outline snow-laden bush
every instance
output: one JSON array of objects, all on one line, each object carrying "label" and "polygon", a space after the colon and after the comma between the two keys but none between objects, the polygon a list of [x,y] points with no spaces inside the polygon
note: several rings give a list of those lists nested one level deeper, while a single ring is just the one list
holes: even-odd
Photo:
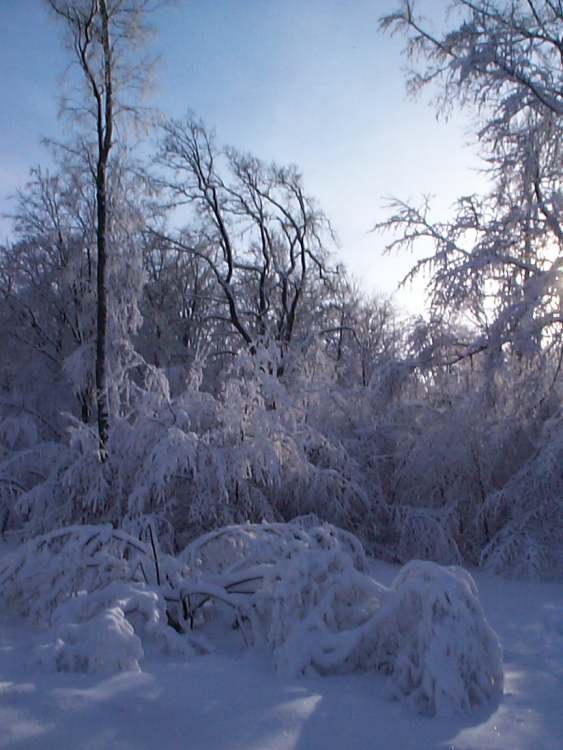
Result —
[{"label": "snow-laden bush", "polygon": [[487,622],[480,605],[474,581],[468,573],[458,567],[443,568],[433,563],[416,561],[404,566],[389,590],[355,569],[346,554],[339,549],[300,551],[293,559],[285,560],[272,571],[270,620],[267,638],[278,668],[293,675],[316,671],[322,674],[347,672],[359,669],[372,669],[386,674],[390,695],[410,703],[418,711],[425,714],[464,713],[501,697],[503,687],[502,652],[497,636]]},{"label": "snow-laden bush", "polygon": [[310,514],[305,516],[299,516],[286,523],[277,523],[247,524],[227,526],[199,537],[187,546],[179,556],[180,561],[188,566],[192,572],[200,571],[206,574],[233,573],[248,567],[251,561],[253,565],[272,565],[292,556],[296,551],[317,548],[328,548],[332,545],[337,545],[345,550],[352,560],[355,567],[362,572],[366,567],[366,559],[363,547],[358,539],[352,534],[329,524],[323,524],[316,515]]},{"label": "snow-laden bush", "polygon": [[[193,541],[178,559],[160,553],[153,537],[150,546],[111,526],[69,527],[25,543],[5,560],[0,569],[2,605],[52,628],[52,640],[40,648],[34,657],[43,664],[59,670],[102,671],[138,668],[147,638],[165,651],[189,655],[209,651],[205,636],[228,623],[241,631],[241,645],[270,649],[276,668],[290,675],[343,673],[358,670],[374,670],[386,674],[391,694],[425,713],[464,712],[499,697],[502,691],[501,648],[484,616],[472,578],[460,568],[443,568],[430,562],[410,562],[387,589],[367,574],[362,544],[350,534],[310,516],[295,519],[292,523],[230,526]],[[212,617],[226,607],[231,618]]]},{"label": "snow-laden bush", "polygon": [[188,545],[178,558],[186,577],[176,585],[191,622],[208,622],[217,615],[216,608],[203,607],[211,601],[228,605],[231,611],[231,622],[239,628],[247,645],[263,643],[267,638],[272,618],[272,588],[286,562],[291,562],[303,555],[308,559],[312,555],[326,551],[338,551],[352,567],[359,571],[367,569],[365,553],[359,540],[350,533],[326,523],[322,524],[315,515],[296,517],[289,523],[272,523],[232,525],[204,535]]},{"label": "snow-laden bush", "polygon": [[30,619],[34,624],[52,629],[53,640],[38,649],[33,658],[42,665],[62,671],[105,671],[136,669],[143,654],[142,641],[148,639],[165,653],[193,654],[207,650],[202,641],[190,635],[179,635],[182,627],[177,618],[182,605],[175,587],[181,575],[181,566],[171,557],[157,553],[157,549],[109,525],[66,527],[26,542],[5,558],[0,566],[0,586],[2,606]]},{"label": "snow-laden bush", "polygon": [[61,671],[108,672],[132,670],[139,671],[144,652],[142,644],[148,640],[166,654],[192,655],[205,651],[204,647],[192,637],[182,637],[171,625],[165,591],[143,584],[114,581],[103,588],[95,591],[83,591],[65,601],[52,613],[54,640],[38,648],[33,658],[44,667]]},{"label": "snow-laden bush", "polygon": [[42,535],[22,544],[10,555],[0,562],[0,585],[4,604],[39,625],[50,625],[56,609],[69,599],[85,592],[90,593],[102,589],[114,581],[148,581],[148,575],[152,574],[149,548],[141,542],[109,525],[94,526],[70,526]]},{"label": "snow-laden bush", "polygon": [[365,573],[359,542],[327,525],[308,528],[307,532],[296,524],[230,527],[195,541],[182,557],[195,570],[234,581],[251,584],[255,596],[240,603],[242,616],[252,624],[254,642],[264,642],[272,650],[275,667],[294,676],[316,671],[322,674],[373,668],[387,674],[391,694],[409,701],[420,712],[432,714],[453,711],[463,713],[497,698],[503,693],[502,654],[498,639],[484,617],[472,577],[459,567],[444,568],[429,562],[412,562],[405,566],[388,590]]},{"label": "snow-laden bush", "polygon": [[[293,676],[314,671],[322,674],[347,672],[362,667],[357,647],[362,643],[363,628],[380,604],[386,590],[355,567],[351,556],[325,531],[325,543],[319,548],[297,550],[290,558],[283,559],[273,568],[266,582],[267,596],[261,607],[267,612],[266,640],[273,653],[274,663],[278,669]],[[323,535],[323,529],[316,529],[317,535]]]},{"label": "snow-laden bush", "polygon": [[492,533],[492,538],[482,552],[481,564],[493,572],[527,578],[547,578],[562,579],[563,572],[563,417],[546,423],[540,444],[535,453],[502,489],[489,496],[477,520],[487,524]]},{"label": "snow-laden bush", "polygon": [[371,663],[389,673],[392,696],[406,698],[420,712],[432,715],[453,711],[463,713],[501,697],[503,688],[502,650],[497,637],[485,618],[472,577],[465,570],[455,567],[445,568],[430,562],[414,561],[405,566],[396,577],[382,608],[372,618],[374,642],[369,648],[374,648]]},{"label": "snow-laden bush", "polygon": [[55,641],[38,647],[34,655],[34,662],[48,670],[68,672],[90,672],[113,673],[117,671],[140,671],[139,663],[144,654],[141,641],[119,606],[110,607],[83,623],[66,623],[57,628]]}]

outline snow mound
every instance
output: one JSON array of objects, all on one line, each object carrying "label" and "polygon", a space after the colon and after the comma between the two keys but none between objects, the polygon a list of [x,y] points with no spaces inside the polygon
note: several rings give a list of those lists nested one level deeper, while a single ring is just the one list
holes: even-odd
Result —
[{"label": "snow mound", "polygon": [[106,609],[99,614],[83,623],[65,623],[57,628],[57,637],[54,643],[42,646],[35,652],[35,661],[42,666],[55,671],[80,672],[113,673],[117,671],[140,671],[139,662],[144,654],[140,640],[120,607],[115,606]]},{"label": "snow mound", "polygon": [[[172,613],[174,597],[173,583],[180,575],[180,566],[169,556],[155,557],[144,543],[109,525],[94,526],[69,526],[38,537],[25,543],[0,562],[0,589],[3,606],[29,619],[36,625],[52,629],[53,641],[37,650],[34,658],[45,667],[59,671],[106,671],[139,670],[139,661],[143,656],[142,641],[151,640],[161,652],[187,656],[208,651],[207,647],[190,634],[177,632],[178,624]],[[158,564],[161,577],[167,581],[162,586],[154,580],[153,571]]]},{"label": "snow mound", "polygon": [[35,661],[45,668],[58,671],[111,673],[118,671],[140,671],[139,662],[144,656],[142,642],[150,639],[163,653],[192,656],[205,650],[190,636],[182,636],[170,626],[164,595],[143,585],[115,581],[101,589],[90,592],[83,591],[60,604],[52,614],[55,641],[38,648],[35,654]]}]

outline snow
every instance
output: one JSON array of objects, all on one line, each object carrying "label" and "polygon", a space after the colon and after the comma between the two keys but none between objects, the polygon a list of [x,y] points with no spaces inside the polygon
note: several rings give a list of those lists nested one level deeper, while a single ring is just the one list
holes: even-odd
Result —
[{"label": "snow", "polygon": [[54,643],[49,643],[39,646],[35,652],[39,664],[55,671],[82,672],[100,672],[113,673],[117,671],[140,671],[139,661],[144,655],[142,645],[132,626],[125,617],[124,611],[119,607],[112,607],[83,623],[65,623],[58,628],[57,637]]},{"label": "snow", "polygon": [[[371,672],[332,676],[295,678],[274,671],[266,653],[239,650],[236,631],[212,654],[201,656],[164,656],[161,649],[146,647],[141,671],[122,671],[116,674],[55,672],[37,664],[36,649],[47,637],[3,613],[0,617],[0,748],[38,749],[96,748],[211,750],[364,750],[372,747],[407,750],[560,750],[563,746],[563,588],[560,584],[512,581],[473,571],[482,606],[504,649],[505,692],[499,704],[461,717],[425,717],[416,714],[408,705],[388,700],[385,677]],[[377,561],[370,571],[378,581],[390,586],[399,569]]]},{"label": "snow", "polygon": [[503,690],[502,648],[481,607],[475,583],[468,572],[459,567],[443,567],[433,562],[413,560],[403,567],[389,589],[366,572],[367,560],[359,538],[309,515],[287,523],[231,525],[197,538],[181,555],[184,561],[162,552],[152,558],[156,581],[151,584],[146,573],[151,563],[145,543],[110,525],[66,527],[23,543],[0,563],[0,584],[5,610],[23,615],[50,633],[50,640],[35,649],[39,663],[57,671],[99,672],[140,670],[144,642],[158,644],[165,654],[209,653],[236,629],[241,636],[239,647],[272,652],[272,666],[288,676],[341,674],[369,670],[387,675],[390,694],[424,714],[466,713],[499,700]]}]

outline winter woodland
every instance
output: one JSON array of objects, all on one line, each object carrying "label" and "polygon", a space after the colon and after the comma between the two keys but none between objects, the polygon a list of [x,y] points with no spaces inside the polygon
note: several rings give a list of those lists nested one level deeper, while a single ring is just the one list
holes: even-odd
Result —
[{"label": "winter woodland", "polygon": [[[145,108],[139,96],[152,70],[144,49],[152,0],[44,0],[64,34],[73,69],[62,110],[70,138],[50,143],[57,168],[32,167],[28,184],[18,187],[10,239],[0,250],[0,532],[9,551],[0,558],[1,607],[53,633],[34,654],[37,665],[61,671],[139,670],[146,642],[185,657],[211,652],[218,633],[235,629],[242,645],[270,653],[274,669],[291,676],[372,670],[384,674],[389,694],[424,714],[466,713],[500,699],[503,688],[502,648],[483,612],[469,566],[511,578],[559,580],[563,577],[563,7],[560,0],[454,0],[455,12],[435,37],[410,0],[380,20],[380,32],[402,37],[410,67],[407,85],[413,95],[432,93],[439,116],[464,107],[471,115],[490,189],[483,195],[461,195],[449,217],[436,217],[427,198],[414,205],[395,198],[374,233],[391,254],[423,246],[425,252],[405,281],[422,273],[428,281],[426,312],[412,318],[384,298],[364,296],[334,257],[335,231],[296,166],[271,163],[222,143],[194,112],[178,120]],[[370,576],[371,558],[404,565],[389,587]]]}]

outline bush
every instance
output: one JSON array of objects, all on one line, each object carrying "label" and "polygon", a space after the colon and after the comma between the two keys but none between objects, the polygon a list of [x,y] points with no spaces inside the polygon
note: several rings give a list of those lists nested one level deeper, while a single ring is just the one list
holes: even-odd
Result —
[{"label": "bush", "polygon": [[[159,554],[156,542],[149,546],[110,526],[69,527],[25,543],[0,566],[3,603],[39,623],[53,627],[54,640],[38,650],[36,657],[42,664],[61,670],[102,671],[138,668],[143,655],[142,642],[151,638],[164,650],[190,654],[209,651],[204,635],[225,626],[226,620],[215,615],[226,606],[231,614],[228,624],[239,628],[246,646],[268,647],[276,668],[292,675],[344,673],[356,670],[374,670],[387,675],[391,696],[405,700],[422,713],[466,712],[502,695],[501,645],[484,617],[472,577],[460,568],[444,568],[429,562],[411,562],[401,570],[390,589],[381,585],[366,573],[366,561],[361,543],[350,534],[310,516],[298,518],[287,524],[250,524],[226,527],[193,541],[178,558]],[[211,619],[216,619],[216,628],[208,628]]]},{"label": "bush", "polygon": [[451,712],[464,713],[501,697],[503,688],[502,651],[498,638],[488,623],[481,608],[475,583],[469,573],[458,567],[445,568],[430,562],[413,561],[402,568],[393,583],[384,606],[373,616],[373,655],[370,660],[377,668],[389,673],[391,694],[395,697],[408,700],[419,712],[432,715]]}]

